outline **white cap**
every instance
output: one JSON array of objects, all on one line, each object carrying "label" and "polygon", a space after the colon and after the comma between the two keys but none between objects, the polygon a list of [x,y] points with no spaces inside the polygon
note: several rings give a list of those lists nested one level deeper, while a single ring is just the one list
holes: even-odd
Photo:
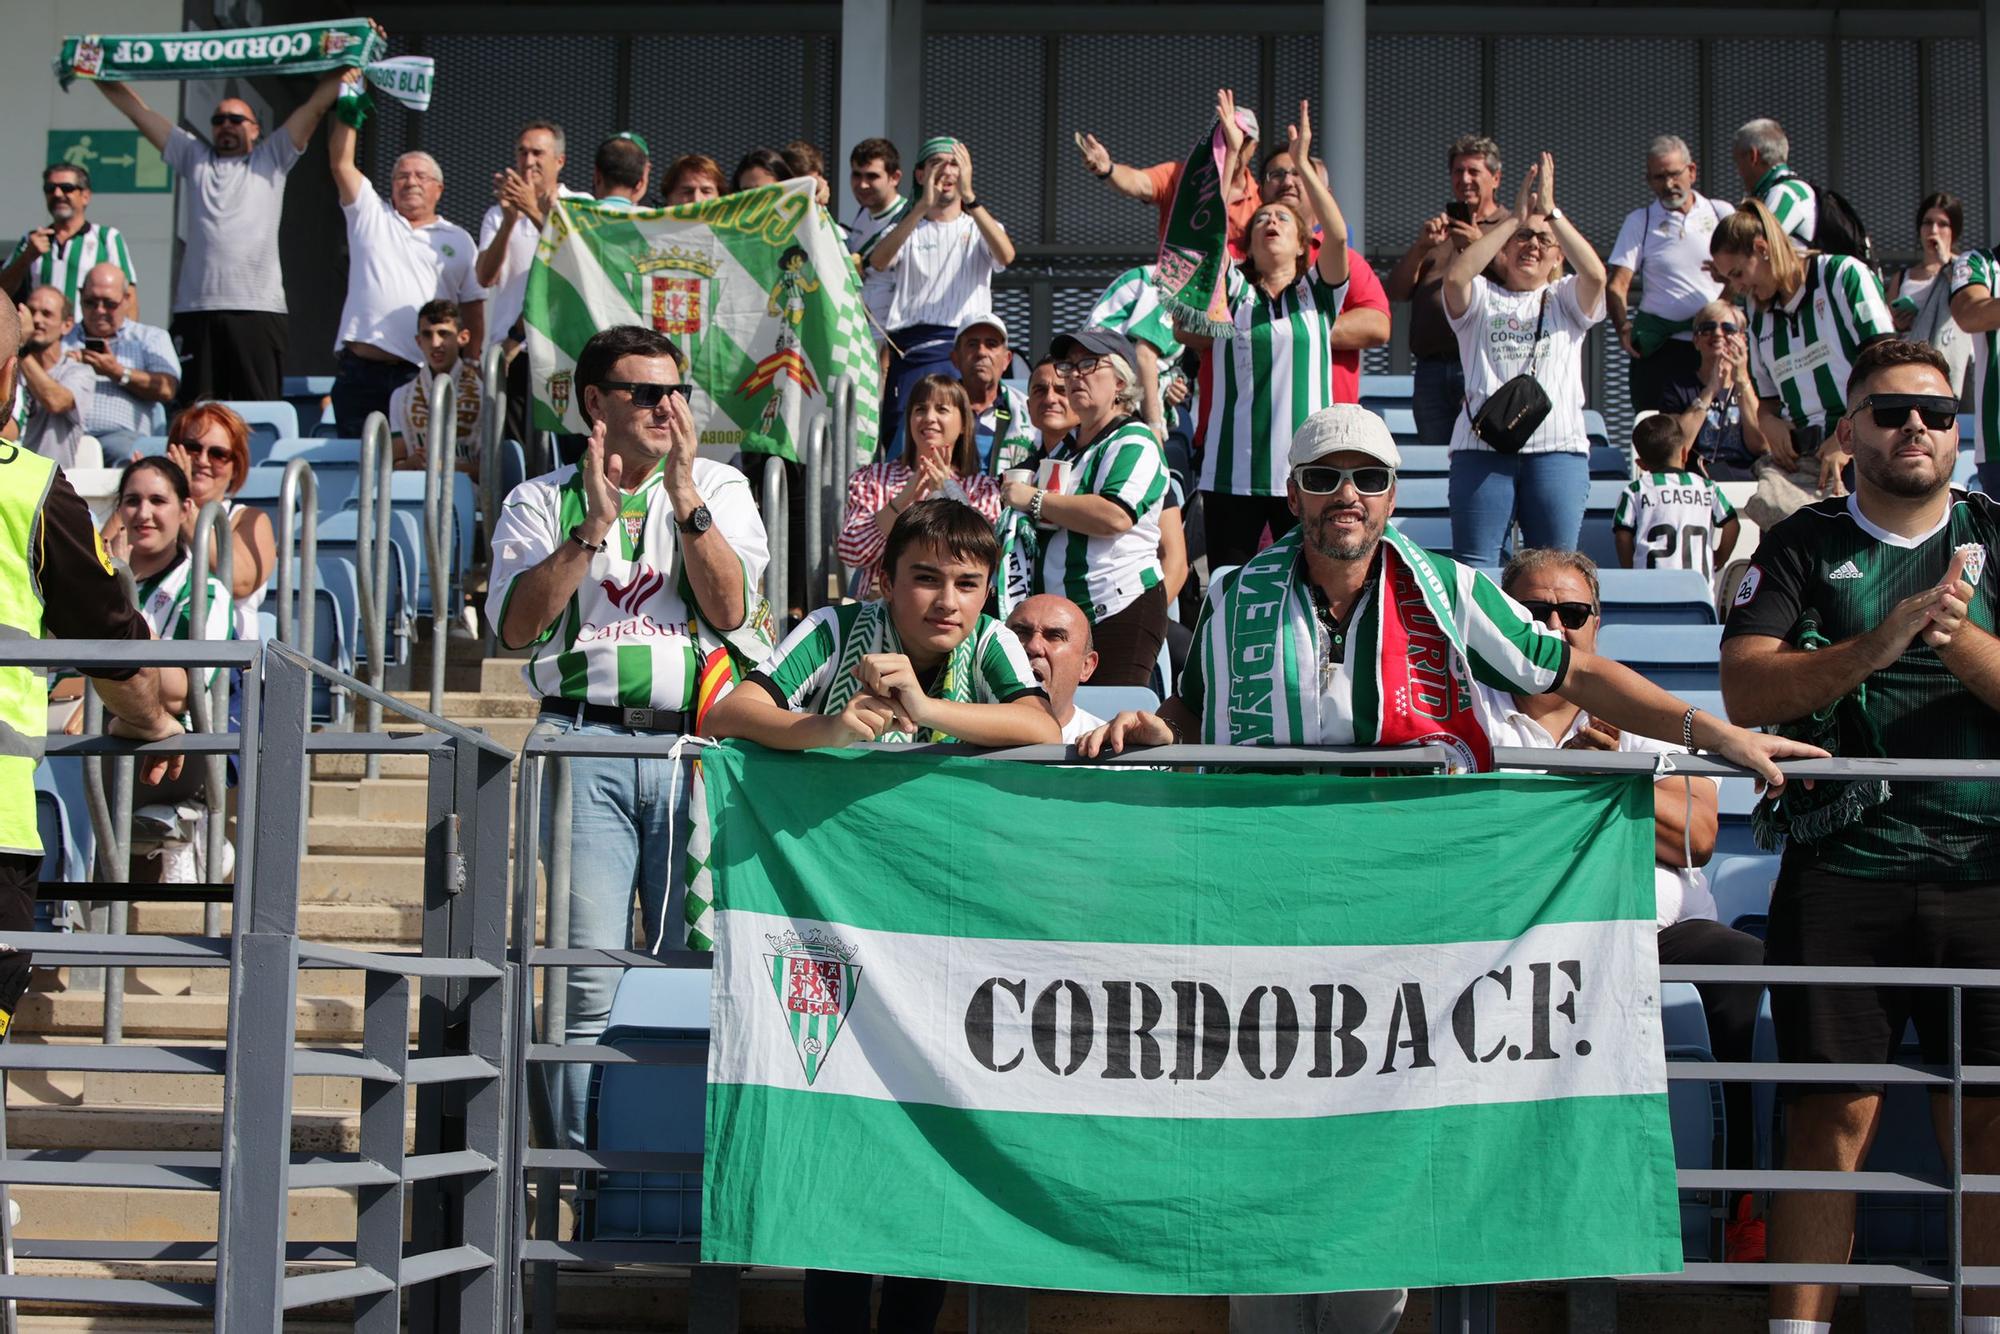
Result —
[{"label": "white cap", "polygon": [[1384,420],[1375,413],[1357,404],[1336,404],[1312,413],[1293,435],[1288,456],[1289,467],[1295,468],[1339,452],[1361,453],[1391,468],[1400,468],[1400,453]]},{"label": "white cap", "polygon": [[995,313],[983,312],[973,316],[961,325],[954,337],[954,341],[965,333],[975,328],[990,327],[998,331],[1003,343],[1010,343],[1008,331],[1003,319]]}]

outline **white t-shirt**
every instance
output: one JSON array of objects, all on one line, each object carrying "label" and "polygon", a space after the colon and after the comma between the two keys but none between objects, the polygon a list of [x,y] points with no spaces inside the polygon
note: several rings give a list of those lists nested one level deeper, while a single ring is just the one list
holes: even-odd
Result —
[{"label": "white t-shirt", "polygon": [[1062,741],[1066,744],[1073,744],[1082,736],[1092,730],[1103,725],[1105,721],[1079,707],[1073,707],[1071,720],[1062,727]]},{"label": "white t-shirt", "polygon": [[[525,216],[517,216],[507,241],[501,265],[494,284],[486,290],[489,301],[485,340],[487,347],[502,341],[523,312],[526,283],[539,235],[533,223]],[[503,214],[500,205],[490,205],[483,218],[477,244],[477,253],[483,253],[492,242],[499,229]],[[558,196],[562,198],[586,198],[558,183]]]},{"label": "white t-shirt", "polygon": [[441,218],[414,228],[371,188],[343,207],[349,250],[348,288],[334,345],[336,354],[349,342],[365,343],[410,363],[416,360],[417,310],[431,299],[444,298],[463,304],[486,298],[474,272],[477,249],[466,230]]},{"label": "white t-shirt", "polygon": [[882,213],[878,214],[859,206],[847,228],[846,243],[848,250],[862,260],[862,292],[864,305],[873,318],[871,329],[878,343],[886,336],[887,320],[896,282],[895,270],[879,271],[866,263],[867,258],[881,238],[914,206],[910,199],[899,195]]},{"label": "white t-shirt", "polygon": [[[1588,713],[1580,710],[1561,737],[1552,737],[1541,725],[1519,710],[1512,696],[1475,681],[1479,715],[1493,746],[1557,749],[1581,732],[1590,719]],[[1717,912],[1704,872],[1698,868],[1674,868],[1655,863],[1656,927],[1663,928],[1685,920],[1716,920]],[[1685,746],[1641,736],[1621,728],[1618,749],[1621,753],[1687,754]],[[1713,779],[1689,778],[1689,782],[1713,784]]]},{"label": "white t-shirt", "polygon": [[922,220],[903,244],[889,269],[896,283],[884,322],[891,332],[917,325],[941,326],[955,331],[973,316],[992,310],[991,279],[1001,270],[972,217],[962,215],[950,221]]},{"label": "white t-shirt", "polygon": [[1450,322],[1460,345],[1467,408],[1456,415],[1450,450],[1491,450],[1471,429],[1471,416],[1499,386],[1526,370],[1536,344],[1537,315],[1546,292],[1547,308],[1533,373],[1552,403],[1549,414],[1521,450],[1523,454],[1558,452],[1588,453],[1589,443],[1583,419],[1582,346],[1590,328],[1605,316],[1601,295],[1594,310],[1584,311],[1575,296],[1579,279],[1573,274],[1531,292],[1514,292],[1477,275],[1464,313]]},{"label": "white t-shirt", "polygon": [[[1626,216],[1606,264],[1633,271],[1642,291],[1637,310],[1672,321],[1691,320],[1702,307],[1721,296],[1722,286],[1702,267],[1710,260],[1710,244],[1719,220],[1735,211],[1731,205],[1695,193],[1687,212],[1671,212],[1656,200]],[[1673,335],[1681,341],[1692,341],[1692,330]]]},{"label": "white t-shirt", "polygon": [[287,177],[302,154],[283,127],[261,138],[247,156],[219,157],[210,145],[178,126],[171,132],[162,155],[167,165],[181,174],[182,235],[185,243],[173,307],[174,312],[241,310],[283,313],[287,311],[278,241]]}]

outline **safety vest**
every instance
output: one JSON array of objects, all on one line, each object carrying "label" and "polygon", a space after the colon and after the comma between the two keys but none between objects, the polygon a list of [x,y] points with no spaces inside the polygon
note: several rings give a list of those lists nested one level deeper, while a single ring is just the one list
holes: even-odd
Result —
[{"label": "safety vest", "polygon": [[[52,460],[9,442],[0,442],[0,641],[42,638],[44,606],[38,578],[43,539],[40,529],[44,504],[56,473]],[[47,678],[41,670],[23,666],[0,666],[0,852],[36,854],[43,852],[35,811],[34,772],[44,750],[47,710]]]}]

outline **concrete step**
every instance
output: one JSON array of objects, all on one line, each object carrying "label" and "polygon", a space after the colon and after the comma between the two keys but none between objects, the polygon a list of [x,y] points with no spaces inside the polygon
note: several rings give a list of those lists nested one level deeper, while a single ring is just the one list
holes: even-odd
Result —
[{"label": "concrete step", "polygon": [[[401,903],[322,901],[306,901],[299,906],[297,933],[303,939],[325,942],[372,942],[376,944],[417,941],[420,937],[422,909],[417,902]],[[136,934],[200,934],[204,904],[154,903],[133,903],[130,929]],[[223,931],[230,930],[232,907],[222,904]],[[381,858],[372,860],[421,862],[417,859]],[[355,887],[364,887],[372,881],[354,880]]]},{"label": "concrete step", "polygon": [[[212,1191],[16,1186],[9,1195],[20,1204],[24,1218],[18,1232],[23,1237],[137,1241],[216,1240],[219,1196]],[[311,1188],[290,1191],[287,1236],[292,1241],[337,1241],[354,1239],[355,1213],[352,1193],[338,1188]]]},{"label": "concrete step", "polygon": [[[221,1107],[61,1106],[30,1104],[8,1107],[7,1127],[9,1150],[28,1149],[186,1151],[220,1151],[223,1116]],[[359,1151],[359,1113],[294,1109],[292,1146],[299,1153],[354,1153]],[[406,1136],[406,1150],[414,1144],[414,1135]]]},{"label": "concrete step", "polygon": [[[461,691],[447,690],[442,698],[442,707],[438,710],[443,716],[467,726],[479,726],[486,720],[501,718],[534,718],[540,701],[529,695],[519,675],[518,664],[513,664],[507,675],[511,686],[500,690]],[[395,697],[418,708],[429,709],[428,688],[418,691],[392,692]]]},{"label": "concrete step", "polygon": [[481,664],[478,689],[482,695],[500,696],[515,695],[529,697],[529,689],[523,677],[524,655],[516,654],[487,658]]},{"label": "concrete step", "polygon": [[[399,819],[359,818],[315,818],[309,821],[307,835],[309,858],[323,854],[334,856],[375,858],[386,855],[399,859],[416,859],[420,867],[425,845],[425,827],[422,823]],[[420,821],[425,811],[425,798],[419,794],[415,803],[415,813]]]},{"label": "concrete step", "polygon": [[371,898],[415,902],[420,899],[425,864],[419,852],[406,855],[311,853],[301,862],[299,889],[302,903],[367,901]]},{"label": "concrete step", "polygon": [[[227,1031],[228,997],[211,994],[162,996],[128,992],[123,1001],[124,1032],[128,1039],[220,1039]],[[103,1030],[103,993],[74,990],[58,993],[30,993],[24,997],[16,1017],[16,1026],[28,1033],[82,1036],[100,1035]],[[294,1003],[298,1040],[310,1044],[359,1042],[364,1012],[359,998],[299,996]],[[416,1011],[416,997],[412,995],[412,1016]]]},{"label": "concrete step", "polygon": [[420,824],[425,818],[428,788],[421,778],[384,777],[366,782],[359,778],[316,779],[311,782],[309,812],[312,819],[361,819]]}]

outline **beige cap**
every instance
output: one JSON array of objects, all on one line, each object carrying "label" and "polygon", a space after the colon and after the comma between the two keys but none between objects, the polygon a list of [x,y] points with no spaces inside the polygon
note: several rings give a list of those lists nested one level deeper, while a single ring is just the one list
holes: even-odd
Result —
[{"label": "beige cap", "polygon": [[1400,468],[1400,453],[1386,422],[1377,414],[1357,404],[1336,404],[1312,413],[1293,435],[1288,456],[1289,467],[1295,468],[1339,452],[1361,453],[1391,468]]}]

